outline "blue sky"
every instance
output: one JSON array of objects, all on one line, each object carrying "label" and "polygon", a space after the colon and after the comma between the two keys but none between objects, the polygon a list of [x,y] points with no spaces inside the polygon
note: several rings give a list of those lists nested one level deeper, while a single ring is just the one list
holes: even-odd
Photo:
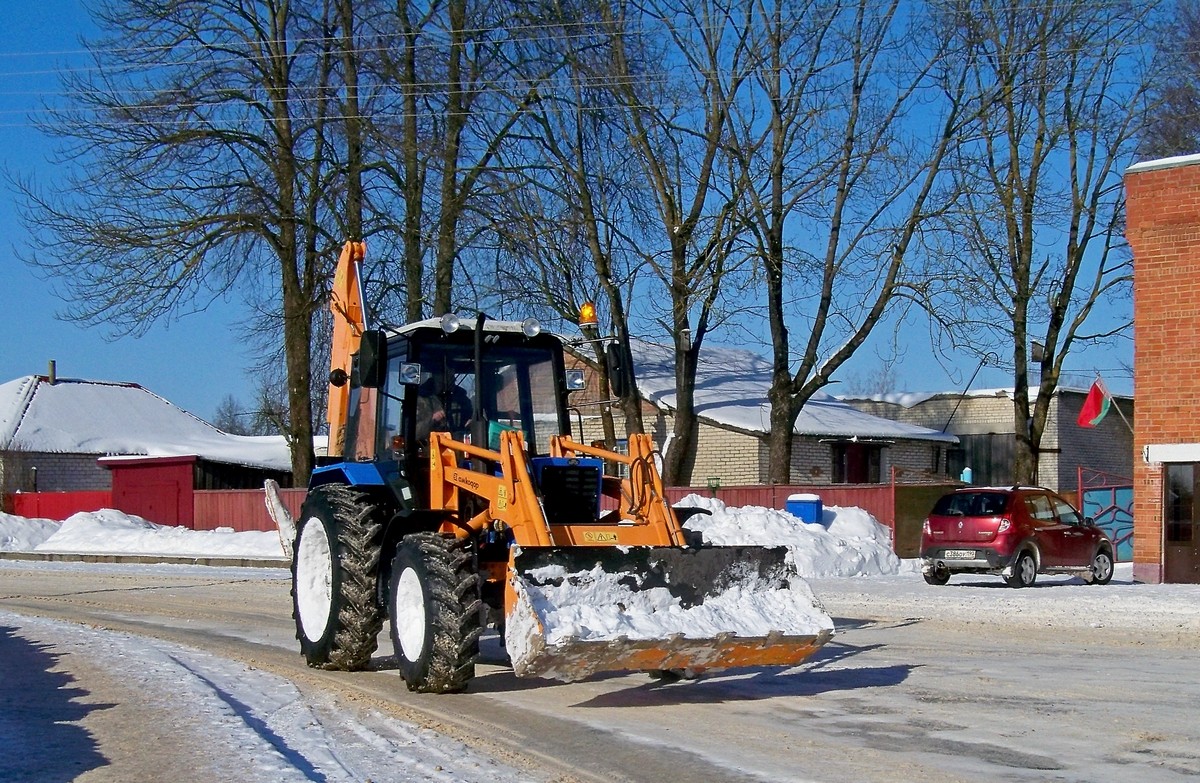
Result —
[{"label": "blue sky", "polygon": [[[0,383],[25,375],[46,373],[49,361],[55,359],[60,376],[136,382],[203,418],[210,418],[225,394],[232,394],[248,406],[254,398],[254,382],[246,369],[254,362],[236,328],[242,313],[236,303],[217,303],[204,312],[153,325],[145,337],[113,339],[103,328],[88,328],[55,318],[66,304],[55,295],[53,282],[42,279],[12,253],[30,249],[30,243],[17,218],[13,194],[6,192],[0,200],[0,230],[6,252],[0,264]],[[32,126],[31,117],[44,101],[54,101],[58,89],[57,68],[84,65],[78,38],[93,31],[81,4],[72,0],[8,3],[4,25],[0,25],[0,166],[23,173],[52,174],[48,161],[52,145]],[[896,373],[897,391],[960,390],[978,362],[965,356],[947,370],[931,359],[926,325],[913,323],[903,333],[909,349]],[[1114,393],[1131,392],[1131,379],[1117,368],[1130,361],[1131,345],[1126,339],[1119,350],[1095,350],[1069,357],[1066,384],[1085,387],[1098,369]],[[868,344],[839,376],[868,376],[881,364]],[[998,368],[984,367],[976,379],[973,388],[1009,386],[1012,378]],[[738,336],[713,334],[713,342],[738,342]],[[837,384],[828,391],[840,393]]]},{"label": "blue sky", "polygon": [[[56,361],[59,376],[136,382],[203,418],[210,418],[226,392],[248,404],[254,399],[254,384],[245,369],[251,362],[235,329],[240,311],[232,304],[218,304],[204,313],[183,317],[171,324],[156,324],[144,337],[112,340],[103,328],[86,328],[54,317],[65,305],[54,295],[52,282],[41,279],[12,253],[27,251],[31,244],[17,217],[13,194],[6,191],[0,199],[0,234],[3,238],[0,265],[0,383],[25,375],[46,373],[50,359]],[[78,38],[91,29],[81,4],[72,0],[6,3],[4,24],[0,26],[0,166],[22,172],[49,172],[50,143],[31,125],[31,116],[46,99],[52,101],[58,89],[56,68],[84,65]]]}]

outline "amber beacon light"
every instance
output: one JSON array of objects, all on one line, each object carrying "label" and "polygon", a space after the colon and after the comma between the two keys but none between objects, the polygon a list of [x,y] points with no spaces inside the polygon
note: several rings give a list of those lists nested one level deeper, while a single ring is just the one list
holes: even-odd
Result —
[{"label": "amber beacon light", "polygon": [[580,312],[579,323],[580,327],[596,327],[598,323],[597,315],[595,305],[591,302],[584,302],[580,308]]}]

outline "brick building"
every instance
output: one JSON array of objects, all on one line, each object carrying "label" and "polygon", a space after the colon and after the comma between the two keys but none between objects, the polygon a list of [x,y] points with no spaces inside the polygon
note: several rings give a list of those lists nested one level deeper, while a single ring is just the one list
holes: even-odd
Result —
[{"label": "brick building", "polygon": [[[958,437],[918,425],[890,420],[859,411],[827,394],[818,394],[804,406],[795,425],[790,483],[811,485],[885,483],[895,474],[899,483],[946,482],[946,452],[957,446]],[[700,421],[692,485],[735,486],[767,483],[770,468],[768,451],[770,362],[752,351],[705,346],[700,353],[694,404]],[[664,449],[673,431],[675,402],[674,357],[672,348],[635,340],[632,346],[638,386],[644,398],[643,425],[660,449]],[[579,408],[585,440],[603,439],[601,420],[594,405],[583,404]],[[576,404],[600,399],[592,373],[590,390],[574,400]],[[619,439],[625,433],[624,420],[615,422]]]},{"label": "brick building", "polygon": [[[971,467],[974,483],[984,485],[1007,485],[1012,483],[1015,448],[1014,408],[1011,388],[961,392],[884,394],[865,397],[843,396],[839,398],[858,409],[879,416],[958,435],[959,447],[947,451],[945,472],[958,476],[964,467]],[[1122,415],[1114,411],[1095,428],[1081,428],[1075,423],[1088,390],[1060,387],[1052,397],[1038,462],[1038,483],[1055,491],[1071,493],[1078,489],[1080,467],[1125,479],[1132,478],[1133,435],[1126,421],[1134,421],[1134,400],[1129,396],[1115,395],[1114,400]]]},{"label": "brick building", "polygon": [[1134,577],[1140,581],[1200,583],[1200,505],[1196,501],[1200,479],[1200,357],[1195,348],[1200,339],[1200,154],[1135,164],[1126,171],[1127,220],[1126,233],[1134,254],[1135,389],[1141,411],[1135,426],[1134,507]]}]

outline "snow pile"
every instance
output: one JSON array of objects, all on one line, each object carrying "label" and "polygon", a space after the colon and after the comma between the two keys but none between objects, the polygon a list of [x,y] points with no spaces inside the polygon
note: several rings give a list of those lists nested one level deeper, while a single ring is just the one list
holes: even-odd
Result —
[{"label": "snow pile", "polygon": [[207,531],[197,531],[182,527],[157,525],[142,518],[111,509],[104,509],[96,512],[80,512],[63,521],[49,537],[31,547],[32,551],[50,553],[151,555],[189,557],[280,558],[284,555],[276,532],[234,532],[230,527]]},{"label": "snow pile", "polygon": [[792,579],[785,588],[756,579],[738,583],[714,595],[707,596],[703,603],[686,606],[663,586],[638,591],[630,587],[637,575],[605,572],[599,565],[589,571],[569,574],[560,566],[548,566],[529,573],[537,586],[526,581],[532,607],[545,624],[547,645],[568,639],[593,640],[624,638],[636,640],[661,639],[678,633],[687,638],[708,638],[733,629],[739,636],[762,636],[774,630],[794,635],[809,635],[832,626],[805,582]]},{"label": "snow pile", "polygon": [[675,506],[703,508],[711,513],[694,515],[684,524],[687,529],[702,532],[704,541],[716,545],[784,545],[789,549],[798,573],[805,578],[894,575],[908,569],[893,551],[889,530],[867,512],[859,508],[824,507],[822,523],[807,523],[785,511],[755,506],[729,508],[718,499],[692,494],[679,501]]},{"label": "snow pile", "polygon": [[[663,565],[664,581],[637,569],[636,549],[630,550],[631,570],[612,569],[612,564],[569,569],[558,563],[533,568],[514,584],[518,598],[506,630],[506,645],[516,672],[570,680],[586,676],[597,659],[646,661],[646,651],[692,661],[700,668],[721,668],[729,647],[777,633],[789,637],[797,648],[808,642],[823,643],[833,629],[833,622],[804,580],[813,577],[894,575],[907,570],[892,551],[889,530],[860,508],[825,508],[822,524],[808,524],[789,513],[761,507],[728,508],[719,500],[692,495],[678,502],[681,507],[700,507],[712,513],[692,516],[685,527],[703,533],[704,541],[715,548],[746,546],[786,547],[787,552],[764,569],[752,557],[708,561],[714,569],[678,562],[684,573],[706,574],[709,581],[700,586],[703,600],[689,600],[657,583],[678,584],[669,574],[676,565]],[[706,550],[689,555],[699,560]]]},{"label": "snow pile", "polygon": [[26,551],[31,550],[53,535],[59,529],[59,523],[51,520],[38,518],[28,518],[0,513],[0,551]]}]

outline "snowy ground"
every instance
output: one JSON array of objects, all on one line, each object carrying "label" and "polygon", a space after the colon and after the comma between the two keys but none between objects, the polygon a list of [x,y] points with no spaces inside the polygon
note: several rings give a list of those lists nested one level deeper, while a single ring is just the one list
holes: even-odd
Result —
[{"label": "snowy ground", "polygon": [[[240,780],[415,781],[419,780],[506,781],[539,779],[440,734],[368,708],[350,710],[317,693],[304,693],[288,679],[188,647],[155,639],[11,613],[0,599],[0,654],[23,675],[0,679],[0,781],[74,780],[73,770],[97,768],[91,753],[119,754],[120,749],[80,740],[96,727],[83,719],[90,703],[107,700],[104,715],[131,708],[167,743],[196,742],[197,769],[166,775],[173,780]],[[956,577],[946,587],[930,587],[920,578],[915,561],[901,561],[891,552],[887,530],[860,509],[826,508],[821,524],[806,524],[782,512],[760,508],[727,509],[717,501],[692,496],[683,505],[704,505],[713,515],[695,517],[689,525],[717,544],[782,544],[834,618],[913,617],[984,628],[1001,616],[1020,627],[1088,632],[1108,629],[1138,645],[1139,634],[1154,634],[1170,647],[1191,648],[1200,632],[1200,585],[1133,585],[1128,564],[1121,564],[1111,585],[1096,587],[1071,577],[1038,577],[1039,589],[1011,590],[997,577]],[[159,526],[112,511],[76,515],[63,524],[0,515],[0,550],[267,558],[284,556],[275,533],[198,532]],[[3,567],[34,570],[64,568],[55,563],[0,563]],[[285,569],[260,569],[272,579],[287,580]]]},{"label": "snowy ground", "polygon": [[[74,779],[77,772],[105,765],[90,757],[100,752],[116,765],[138,764],[136,759],[121,758],[145,748],[140,742],[129,745],[101,722],[111,710],[130,710],[143,732],[152,732],[157,742],[174,746],[151,762],[162,765],[184,756],[192,761],[187,770],[152,769],[139,779],[259,782],[292,781],[468,781],[510,783],[530,779],[516,769],[497,762],[452,739],[370,709],[356,709],[316,692],[303,694],[290,680],[192,648],[150,638],[0,611],[0,647],[9,671],[20,666],[23,676],[0,681],[0,780],[49,782]],[[102,739],[99,749],[88,735],[91,727]],[[78,683],[57,664],[69,662]],[[64,709],[77,720],[63,722]]]}]

